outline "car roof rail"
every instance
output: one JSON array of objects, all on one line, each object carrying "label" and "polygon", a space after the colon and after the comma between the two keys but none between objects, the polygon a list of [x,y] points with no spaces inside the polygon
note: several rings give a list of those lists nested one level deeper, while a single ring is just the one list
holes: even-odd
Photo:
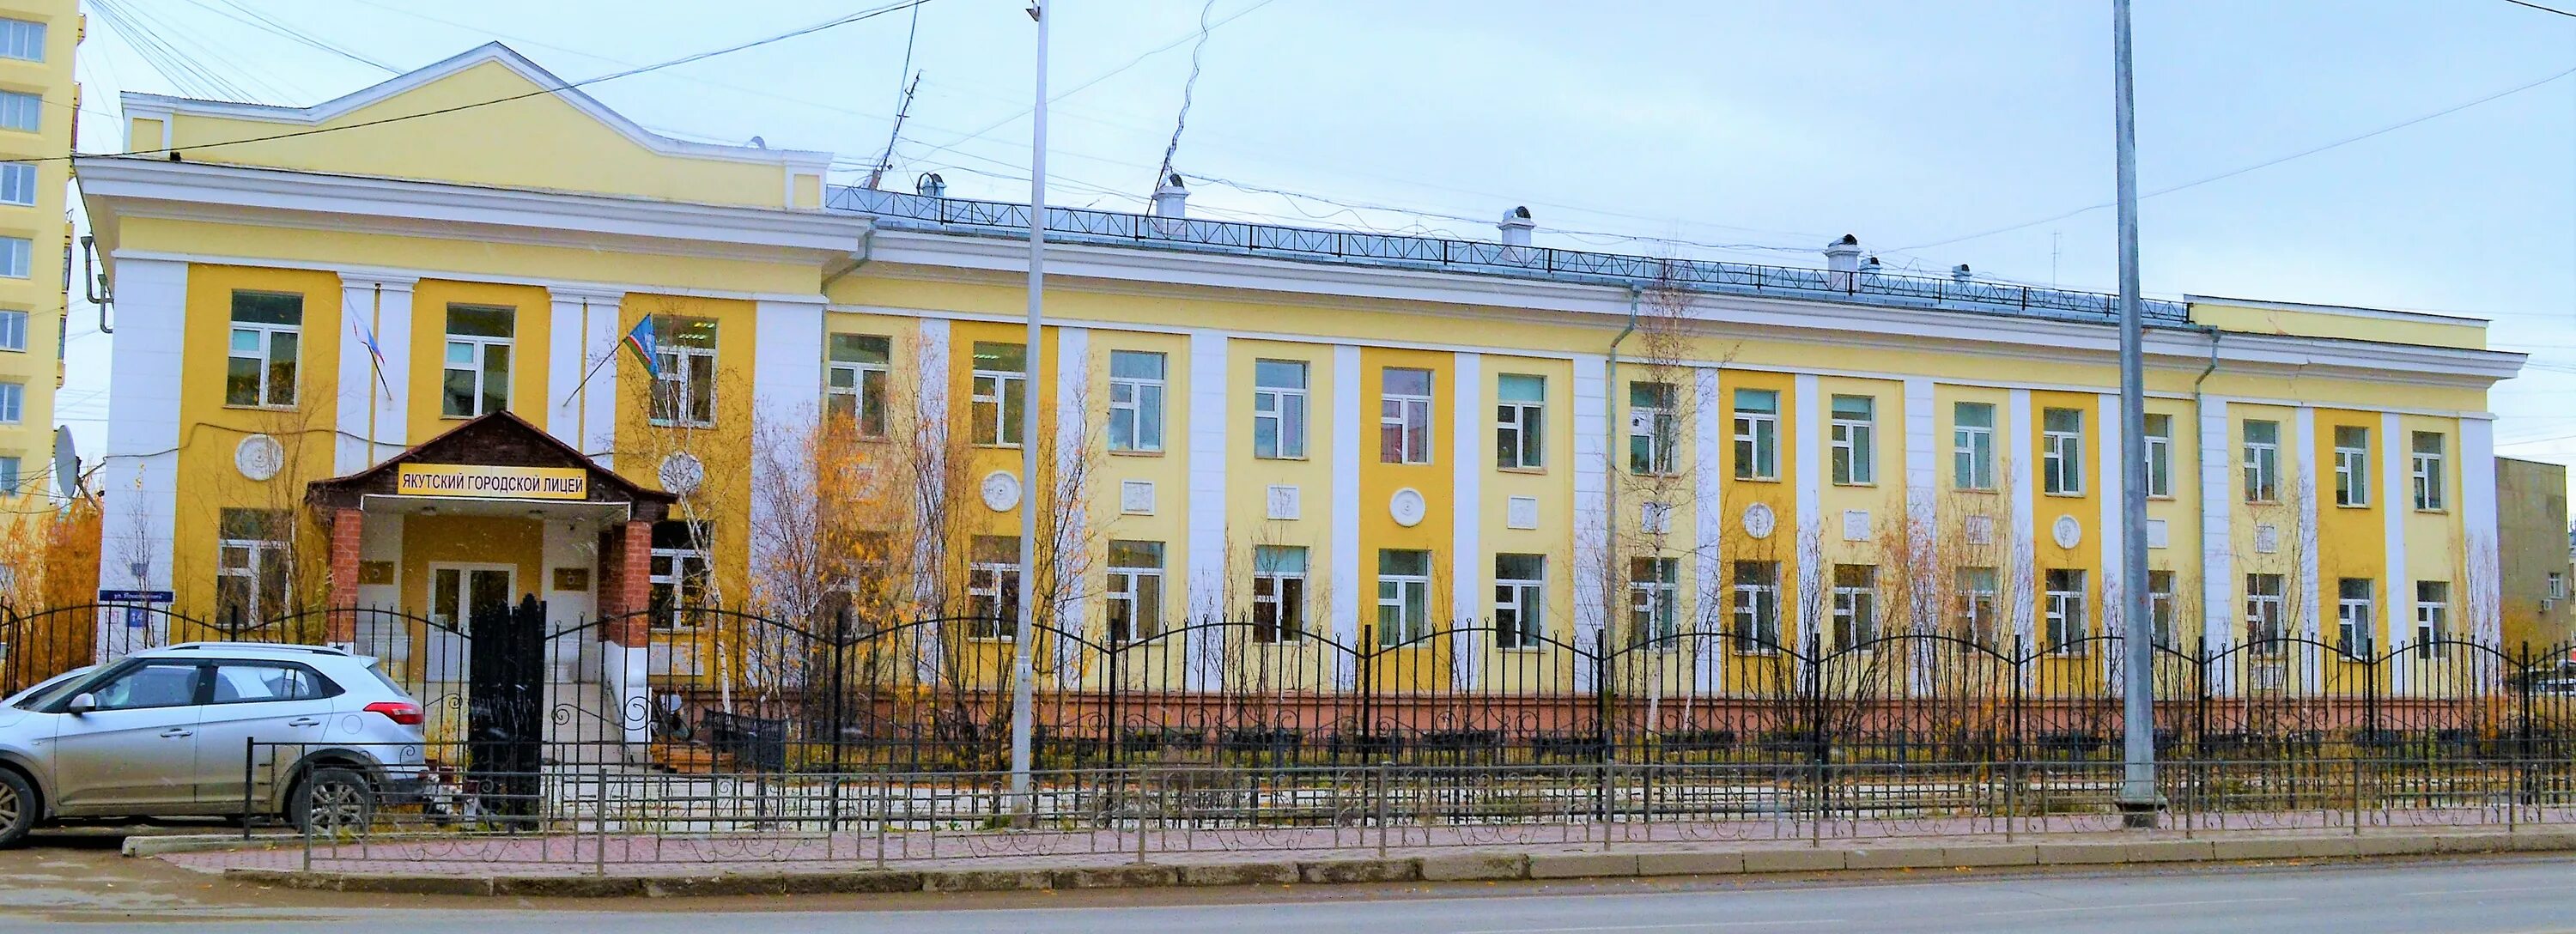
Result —
[{"label": "car roof rail", "polygon": [[183,643],[162,647],[155,651],[239,651],[243,650],[289,652],[340,657],[354,657],[354,652],[336,647],[278,643],[223,642],[199,641]]}]

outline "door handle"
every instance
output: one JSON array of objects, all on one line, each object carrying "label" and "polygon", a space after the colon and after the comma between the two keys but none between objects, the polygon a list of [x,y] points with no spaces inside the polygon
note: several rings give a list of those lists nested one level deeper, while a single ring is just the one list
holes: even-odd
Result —
[{"label": "door handle", "polygon": [[173,727],[164,730],[159,735],[164,738],[179,738],[192,736],[194,731],[186,729]]},{"label": "door handle", "polygon": [[288,721],[287,725],[293,727],[311,727],[320,725],[323,721],[310,717],[302,717]]}]

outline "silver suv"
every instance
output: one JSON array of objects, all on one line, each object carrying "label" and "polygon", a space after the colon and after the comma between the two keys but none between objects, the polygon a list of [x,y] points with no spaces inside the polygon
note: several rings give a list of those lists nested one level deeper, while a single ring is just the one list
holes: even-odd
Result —
[{"label": "silver suv", "polygon": [[191,643],[139,652],[110,663],[65,673],[0,703],[0,848],[16,844],[40,823],[61,819],[209,815],[252,817],[283,816],[299,827],[364,822],[378,803],[408,800],[424,783],[422,708],[366,658],[333,648],[250,643]]}]

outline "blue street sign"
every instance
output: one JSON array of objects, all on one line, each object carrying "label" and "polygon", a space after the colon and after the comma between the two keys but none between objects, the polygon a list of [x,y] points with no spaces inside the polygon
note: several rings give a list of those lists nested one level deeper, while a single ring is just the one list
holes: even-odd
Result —
[{"label": "blue street sign", "polygon": [[117,590],[101,589],[98,596],[99,601],[103,603],[133,603],[140,604],[171,603],[175,601],[174,592],[167,590]]}]

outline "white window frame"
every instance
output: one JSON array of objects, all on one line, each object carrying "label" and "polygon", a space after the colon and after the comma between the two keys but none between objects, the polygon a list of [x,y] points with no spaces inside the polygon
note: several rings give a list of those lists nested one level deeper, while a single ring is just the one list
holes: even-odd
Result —
[{"label": "white window frame", "polygon": [[2286,648],[2286,576],[2281,574],[2249,573],[2244,576],[2244,605],[2245,639],[2255,655],[2265,657],[2279,656]]},{"label": "white window frame", "polygon": [[43,124],[43,99],[41,95],[12,91],[0,90],[0,130],[34,133],[42,132]]},{"label": "white window frame", "polygon": [[[1436,381],[1436,375],[1430,370],[1414,367],[1384,367],[1381,371],[1380,463],[1418,465],[1432,463],[1433,431],[1432,396],[1428,394],[1399,393],[1386,389],[1386,382],[1397,372],[1422,373],[1427,388]],[[1396,431],[1397,445],[1394,451],[1388,450],[1386,431],[1391,428]]]},{"label": "white window frame", "polygon": [[[2337,649],[2349,657],[2368,660],[2374,657],[2373,636],[2376,630],[2376,605],[2375,582],[2368,578],[2339,578],[2338,582],[2337,621]],[[2360,584],[2360,597],[2351,596],[2348,584]]]},{"label": "white window frame", "polygon": [[[1636,645],[1650,645],[1665,650],[1678,649],[1679,619],[1678,560],[1673,558],[1631,558],[1628,588],[1631,637]],[[1647,575],[1645,579],[1638,579],[1641,570]]]},{"label": "white window frame", "polygon": [[[1829,397],[1830,473],[1834,485],[1853,486],[1875,485],[1875,396],[1838,394]],[[1862,414],[1856,418],[1842,414],[1841,405],[1847,401],[1858,403]]]},{"label": "white window frame", "polygon": [[0,58],[41,63],[46,60],[46,43],[48,35],[48,23],[12,18],[0,18]]},{"label": "white window frame", "polygon": [[2000,579],[1998,569],[1993,567],[1961,567],[1954,573],[1954,587],[1957,605],[1955,609],[1962,637],[1977,644],[1991,648],[1998,646],[2001,637],[1998,608],[2000,596]]},{"label": "white window frame", "polygon": [[[2412,490],[2415,511],[2442,512],[2446,505],[2444,464],[2447,454],[2447,439],[2443,433],[2418,431],[2410,433],[2410,449]],[[2427,438],[2432,440],[2435,450],[2428,452],[2422,449]]]},{"label": "white window frame", "polygon": [[[891,375],[891,363],[827,359],[826,410],[846,405],[850,412],[850,423],[859,438],[883,439],[888,433]],[[890,359],[892,344],[891,339],[881,335],[846,335],[886,340]],[[877,423],[870,426],[868,416],[872,411],[877,417]]]},{"label": "white window frame", "polygon": [[[1500,563],[1505,556],[1498,553],[1494,591],[1495,648],[1507,650],[1539,648],[1545,633],[1544,621],[1546,612],[1545,587],[1545,561],[1543,555],[1514,555],[1537,559],[1538,573],[1533,576],[1505,577]],[[1512,621],[1508,626],[1504,622],[1507,617]]]},{"label": "white window frame", "polygon": [[[2440,658],[2447,656],[2447,647],[2439,644],[2449,636],[2449,581],[2417,581],[2414,608],[2416,645],[2418,658]],[[2438,594],[2438,599],[2427,599],[2427,593]]]},{"label": "white window frame", "polygon": [[[2369,505],[2369,429],[2361,426],[2335,426],[2334,464],[2335,478],[2335,504],[2342,507],[2365,508]],[[2343,443],[2346,431],[2359,432],[2360,442],[2357,446],[2349,446]]]},{"label": "white window frame", "polygon": [[[511,318],[513,337],[459,334],[453,330],[452,317],[445,335],[440,384],[441,417],[452,419],[472,418],[489,413],[481,407],[488,394],[486,361],[491,348],[498,347],[503,350],[506,362],[504,372],[500,374],[500,410],[509,409],[511,400],[511,386],[519,360],[515,349],[516,309],[493,306],[451,305],[448,310],[451,317],[458,308],[506,311]],[[470,412],[458,413],[447,410],[446,378],[449,373],[467,372],[472,381]],[[461,364],[455,357],[459,349],[465,350],[467,359]]]},{"label": "white window frame", "polygon": [[38,199],[39,176],[37,167],[31,163],[21,162],[0,162],[0,205],[34,206]]},{"label": "white window frame", "polygon": [[[1377,579],[1377,641],[1382,648],[1411,643],[1428,636],[1430,607],[1429,584],[1433,557],[1427,550],[1409,549],[1381,549],[1381,564]],[[1390,551],[1406,551],[1422,554],[1426,574],[1395,574],[1384,571],[1384,556]],[[1419,609],[1419,616],[1411,611]]]},{"label": "white window frame", "polygon": [[[1122,644],[1151,639],[1162,631],[1166,575],[1160,561],[1164,548],[1162,542],[1112,540],[1104,590],[1104,638],[1107,643]],[[1117,564],[1121,544],[1133,546],[1151,546],[1158,560],[1155,565]],[[1127,631],[1121,635],[1116,626],[1121,608],[1126,611]]]},{"label": "white window frame", "polygon": [[2174,632],[2176,601],[2176,576],[2175,571],[2156,569],[2148,571],[2148,612],[2150,620],[2150,637],[2155,645],[2168,648],[2174,647]]},{"label": "white window frame", "polygon": [[[1678,389],[1674,384],[1649,381],[1629,382],[1628,470],[1634,476],[1670,476],[1676,472],[1678,441]],[[1648,402],[1640,404],[1641,392]],[[1645,454],[1641,464],[1639,453]]]},{"label": "white window frame", "polygon": [[[2273,503],[2279,501],[2279,425],[2277,421],[2249,419],[2242,424],[2241,433],[2243,498],[2246,503]],[[2262,426],[2270,432],[2269,440],[2256,440],[2256,426]]]},{"label": "white window frame", "polygon": [[16,455],[0,456],[0,495],[14,496],[21,492],[22,470],[22,459]]},{"label": "white window frame", "polygon": [[2566,598],[2567,589],[2565,572],[2559,571],[2549,571],[2546,576],[2546,583],[2548,598],[2552,600],[2561,600]]},{"label": "white window frame", "polygon": [[[1165,451],[1164,440],[1168,424],[1167,411],[1169,361],[1166,354],[1153,351],[1113,349],[1110,353],[1109,407],[1107,433],[1109,450],[1124,453],[1159,453]],[[1118,376],[1118,361],[1123,357],[1150,357],[1164,376],[1150,377]],[[1126,437],[1121,438],[1122,421]],[[1151,437],[1146,437],[1149,424]]]},{"label": "white window frame", "polygon": [[13,381],[0,381],[0,424],[15,425],[22,424],[24,419],[25,383]]},{"label": "white window frame", "polygon": [[[1538,471],[1544,468],[1545,377],[1539,375],[1500,373],[1497,383],[1496,426],[1497,470]],[[1531,380],[1539,387],[1540,398],[1536,400],[1500,400],[1500,388],[1514,378]]]},{"label": "white window frame", "polygon": [[[648,422],[654,426],[711,427],[715,424],[717,409],[715,374],[722,371],[717,346],[701,347],[681,344],[674,339],[681,322],[699,320],[696,316],[655,315],[656,354],[659,373],[655,397],[648,402]],[[707,378],[703,386],[692,372],[692,363],[699,360],[706,361]],[[671,409],[667,417],[656,411],[667,397]],[[702,408],[705,414],[702,418],[692,413]],[[721,342],[720,329],[714,339]]]},{"label": "white window frame", "polygon": [[11,351],[22,352],[26,350],[30,317],[28,311],[11,309],[0,309],[0,351]]},{"label": "white window frame", "polygon": [[[1253,397],[1253,426],[1254,456],[1259,459],[1302,460],[1306,457],[1308,431],[1310,427],[1310,395],[1312,367],[1308,361],[1266,359],[1255,361],[1255,385]],[[1294,387],[1262,384],[1261,365],[1265,363],[1293,367],[1299,383]],[[1265,455],[1260,452],[1260,443],[1266,433],[1272,442],[1272,453]]]},{"label": "white window frame", "polygon": [[[2072,408],[2044,408],[2042,412],[2042,493],[2054,496],[2082,496],[2085,488],[2083,449],[2083,425],[2085,410]],[[2050,427],[2051,416],[2059,414],[2071,415],[2076,426],[2070,430]]]},{"label": "white window frame", "polygon": [[[1780,648],[1779,603],[1780,564],[1775,561],[1735,561],[1730,566],[1730,613],[1734,626],[1731,641],[1739,654],[1776,654]],[[1742,572],[1747,569],[1758,569],[1762,572],[1749,581]]]},{"label": "white window frame", "polygon": [[[1252,593],[1254,612],[1254,642],[1273,644],[1302,640],[1306,619],[1308,550],[1301,546],[1256,546]],[[1258,553],[1259,548],[1274,548],[1297,553],[1297,570],[1263,569]],[[1270,617],[1271,638],[1262,640],[1260,617],[1266,610]],[[1292,584],[1296,592],[1293,600],[1288,594]]]},{"label": "white window frame", "polygon": [[[1965,491],[1992,491],[1997,489],[1995,449],[1995,407],[1992,403],[1958,402],[1953,404],[1953,489]],[[1972,410],[1982,412],[1985,417],[1985,425],[1967,425],[1958,416]]]},{"label": "white window frame", "polygon": [[0,237],[0,278],[29,279],[32,275],[32,240],[22,237]]},{"label": "white window frame", "polygon": [[[1779,479],[1779,453],[1778,449],[1780,394],[1777,390],[1746,388],[1734,390],[1731,422],[1733,435],[1734,475],[1738,480],[1775,481]],[[1749,393],[1769,398],[1769,411],[1749,410],[1744,405]]]},{"label": "white window frame", "polygon": [[[1028,406],[1025,371],[975,368],[971,371],[969,427],[970,443],[976,446],[1015,449],[1022,446],[1023,418],[1016,416],[1010,401],[1016,396],[1019,406]],[[977,434],[981,425],[991,424],[993,433],[989,436]],[[1030,351],[1023,345],[1006,342],[981,342],[1021,347],[1024,355]],[[977,417],[981,412],[990,412],[990,418]]]},{"label": "white window frame", "polygon": [[[280,603],[280,609],[292,600],[294,569],[289,541],[271,538],[255,539],[226,537],[219,540],[217,575],[219,596],[226,578],[243,578],[249,581],[243,622],[263,622],[273,610],[265,604],[273,599]],[[284,593],[268,594],[262,584],[261,570],[269,560],[281,561]],[[273,521],[293,521],[288,518]]]},{"label": "white window frame", "polygon": [[2165,413],[2147,413],[2144,421],[2145,435],[2143,445],[2143,455],[2146,460],[2146,495],[2152,499],[2173,499],[2172,466],[2172,416]]},{"label": "white window frame", "polygon": [[648,619],[648,627],[655,630],[672,631],[695,629],[695,624],[690,618],[693,610],[702,608],[693,605],[687,596],[687,586],[693,574],[702,593],[713,584],[713,523],[692,522],[705,527],[701,532],[692,532],[693,547],[666,548],[655,545],[650,547],[647,569],[647,594],[656,586],[670,586],[671,598],[667,606],[668,616]]},{"label": "white window frame", "polygon": [[[2044,629],[2040,636],[2047,642],[2046,651],[2051,654],[2067,655],[2082,654],[2089,631],[2087,627],[2087,572],[2083,569],[2047,569],[2042,572],[2044,604]],[[2063,586],[2061,581],[2072,585]]]},{"label": "white window frame", "polygon": [[[249,408],[290,409],[296,406],[301,372],[301,325],[244,321],[234,318],[228,321],[227,356],[227,373],[232,359],[253,359],[257,364],[258,379],[254,401],[247,403],[230,402],[227,384],[227,407]],[[273,401],[280,389],[270,381],[277,371],[274,343],[280,334],[293,338],[295,348],[291,368],[294,372],[283,389],[284,401]],[[253,346],[247,349],[237,346],[244,335],[251,335]]]},{"label": "white window frame", "polygon": [[[1877,639],[1877,567],[1873,565],[1838,564],[1833,567],[1834,576],[1831,597],[1831,612],[1835,652],[1870,648]],[[1855,584],[1847,582],[1846,571],[1857,572],[1863,583]]]},{"label": "white window frame", "polygon": [[[1019,543],[1015,536],[978,536],[976,542],[970,544],[970,560],[967,567],[967,611],[964,623],[966,638],[1007,642],[1016,639],[1017,600],[1021,598],[1022,575],[1018,560]],[[999,559],[978,556],[978,545],[1007,546],[1007,558]],[[979,607],[990,607],[990,612],[981,611]]]}]

